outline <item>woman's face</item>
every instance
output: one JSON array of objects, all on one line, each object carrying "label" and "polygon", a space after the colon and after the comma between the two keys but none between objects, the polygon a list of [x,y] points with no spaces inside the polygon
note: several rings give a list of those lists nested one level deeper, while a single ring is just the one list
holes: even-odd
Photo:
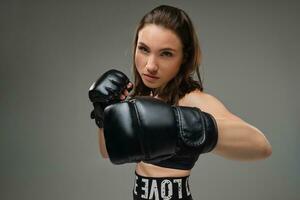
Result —
[{"label": "woman's face", "polygon": [[137,44],[135,54],[135,64],[138,72],[145,85],[150,88],[157,88],[164,87],[169,81],[175,77],[179,70],[182,63],[183,57],[183,49],[181,41],[177,35],[173,31],[157,25],[151,24],[145,26],[139,31]]}]

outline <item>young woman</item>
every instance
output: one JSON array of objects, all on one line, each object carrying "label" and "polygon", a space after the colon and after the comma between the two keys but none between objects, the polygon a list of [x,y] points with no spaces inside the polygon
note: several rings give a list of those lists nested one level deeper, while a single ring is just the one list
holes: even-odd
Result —
[{"label": "young woman", "polygon": [[[103,75],[90,89],[90,98],[95,108],[92,113],[99,127],[99,143],[101,155],[105,158],[110,158],[114,163],[119,164],[131,162],[136,162],[135,183],[133,190],[134,199],[193,199],[189,189],[188,178],[200,154],[210,152],[229,159],[240,160],[257,160],[266,158],[271,155],[272,150],[268,141],[262,132],[229,111],[218,99],[204,91],[199,71],[201,59],[201,53],[197,37],[191,20],[183,10],[169,6],[160,6],[153,9],[142,18],[137,28],[134,43],[133,67],[134,77],[134,85],[130,82],[126,76],[120,72],[112,70]],[[166,119],[175,118],[174,127],[184,127],[194,134],[189,138],[187,143],[177,141],[172,144],[173,136],[164,135],[166,131],[159,130],[173,130],[162,122]],[[125,100],[131,89],[135,89],[130,96],[134,101],[135,112],[142,113],[138,116],[128,115],[123,113],[133,113],[131,105],[113,108],[113,112],[104,110],[107,106]],[[143,129],[150,132],[151,137],[137,145],[133,144],[132,139],[133,135],[141,140]],[[184,114],[177,114],[170,116],[163,111],[168,109],[164,103],[177,111]],[[150,121],[141,122],[141,126],[132,128],[136,122],[131,118],[142,118]],[[198,139],[194,139],[200,131],[194,131],[194,127],[201,125],[202,132]],[[120,136],[121,132],[125,132],[129,129],[133,131],[126,136]],[[139,96],[149,96],[150,100],[139,100]],[[188,109],[197,108],[197,114],[201,119],[194,117],[194,110]],[[185,130],[174,130],[180,134],[184,134]],[[135,154],[139,147],[143,148],[139,154]],[[205,142],[210,147],[203,151]],[[190,121],[200,121],[189,126]],[[113,117],[113,125],[107,125],[110,121]],[[114,128],[125,122],[122,128]],[[196,72],[198,80],[192,78]],[[170,146],[171,150],[167,149],[161,146]],[[120,146],[130,141],[124,148]],[[155,122],[155,128],[150,124]],[[130,139],[126,138],[130,134]],[[128,121],[124,122],[125,117]]]}]

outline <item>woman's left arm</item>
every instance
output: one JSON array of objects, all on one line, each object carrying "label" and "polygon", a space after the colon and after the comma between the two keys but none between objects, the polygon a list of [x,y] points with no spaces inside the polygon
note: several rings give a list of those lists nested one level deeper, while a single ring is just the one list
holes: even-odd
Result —
[{"label": "woman's left arm", "polygon": [[196,92],[190,100],[195,104],[203,111],[212,114],[216,120],[217,123],[219,136],[218,137],[218,142],[212,153],[214,153],[228,159],[244,161],[251,161],[255,160],[264,159],[268,157],[272,154],[272,148],[270,144],[265,136],[260,130],[241,119],[227,110],[225,106],[216,98],[211,95],[200,92]]}]

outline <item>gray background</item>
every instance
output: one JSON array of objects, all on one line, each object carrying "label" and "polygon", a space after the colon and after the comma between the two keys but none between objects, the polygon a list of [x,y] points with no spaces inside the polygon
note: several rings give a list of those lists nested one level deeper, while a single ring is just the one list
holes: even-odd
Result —
[{"label": "gray background", "polygon": [[243,162],[227,160],[219,156],[211,154],[202,155],[192,172],[191,181],[191,190],[195,199],[226,200],[251,200],[256,199],[269,200],[284,199],[293,200],[300,199],[299,188],[300,183],[299,140],[299,79],[299,32],[300,7],[298,1],[127,1],[24,1],[9,0],[1,1],[0,20],[1,25],[0,40],[0,92],[1,111],[0,166],[0,200],[48,200],[53,199],[60,200],[105,199],[109,200],[130,199],[133,182],[134,164],[116,166],[100,158],[96,126],[89,118],[91,106],[88,100],[88,89],[92,82],[102,73],[113,66],[123,71],[131,78],[131,48],[134,30],[140,18],[148,11],[158,5],[163,4],[175,5],[183,9],[189,14],[193,21],[200,39],[204,58],[201,69],[206,91],[220,99],[229,110],[260,129],[267,137],[273,148],[273,155],[266,160],[255,162]]}]

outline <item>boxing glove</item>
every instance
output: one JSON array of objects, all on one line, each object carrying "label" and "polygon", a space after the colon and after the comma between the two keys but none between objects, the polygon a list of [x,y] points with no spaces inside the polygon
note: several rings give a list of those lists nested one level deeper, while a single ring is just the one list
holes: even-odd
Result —
[{"label": "boxing glove", "polygon": [[103,112],[105,108],[106,107],[114,103],[120,102],[120,96],[124,91],[127,87],[128,83],[130,82],[128,77],[123,73],[117,70],[113,69],[104,73],[97,81],[92,84],[89,90],[89,98],[92,103],[93,103],[94,109],[91,113],[91,118],[94,119],[99,128],[103,128]]},{"label": "boxing glove", "polygon": [[203,112],[197,108],[177,106],[171,106],[160,100],[150,97],[136,97],[138,98],[108,106],[104,111],[104,133],[107,149],[111,162],[115,164],[119,164],[143,161],[157,162],[171,157],[177,153],[183,145],[196,148],[195,150],[205,153],[211,151],[216,145],[218,137],[218,132],[217,125],[214,119],[210,114]]}]

